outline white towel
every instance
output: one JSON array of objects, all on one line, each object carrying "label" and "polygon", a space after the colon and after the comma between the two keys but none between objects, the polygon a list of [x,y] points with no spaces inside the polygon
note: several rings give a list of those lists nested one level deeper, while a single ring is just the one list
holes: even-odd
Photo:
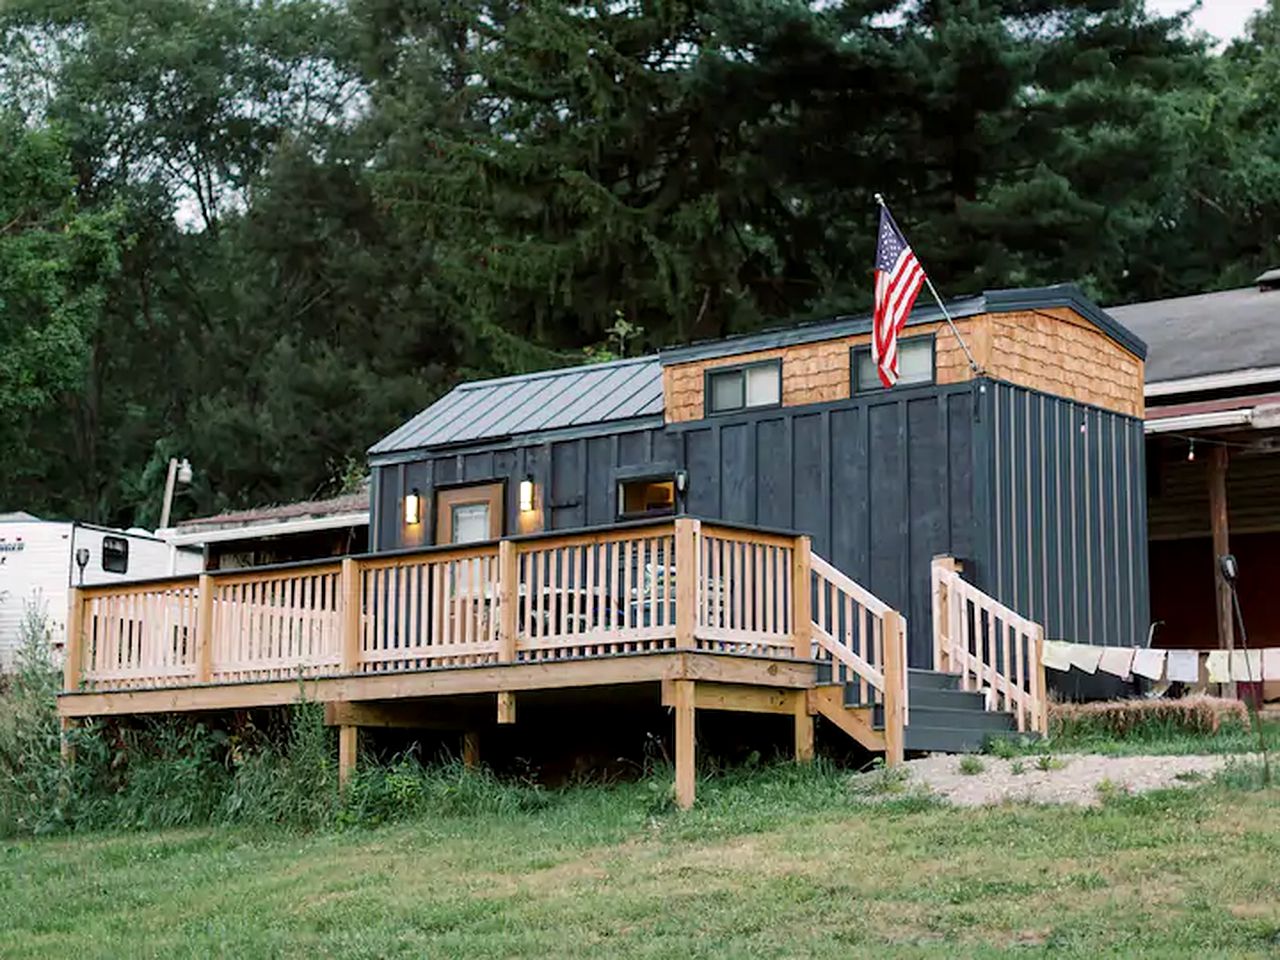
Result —
[{"label": "white towel", "polygon": [[1104,672],[1125,679],[1129,679],[1134,653],[1133,647],[1106,647],[1102,649],[1098,667]]},{"label": "white towel", "polygon": [[1102,655],[1102,648],[1084,644],[1071,644],[1070,654],[1072,666],[1088,674],[1096,674]]},{"label": "white towel", "polygon": [[1280,681],[1280,648],[1270,648],[1265,650],[1261,651],[1263,656],[1263,679],[1273,681]]},{"label": "white towel", "polygon": [[1169,650],[1167,654],[1166,667],[1167,671],[1166,676],[1169,681],[1193,684],[1198,683],[1200,679],[1199,652],[1192,650]]},{"label": "white towel", "polygon": [[1046,640],[1043,645],[1043,652],[1042,661],[1046,668],[1061,671],[1069,671],[1071,667],[1071,659],[1070,650],[1073,645],[1062,641],[1050,641]]},{"label": "white towel", "polygon": [[1230,667],[1232,680],[1240,682],[1257,682],[1263,680],[1261,650],[1236,650],[1231,652]]},{"label": "white towel", "polygon": [[1164,676],[1166,650],[1158,649],[1137,649],[1134,654],[1132,668],[1133,674],[1158,682]]},{"label": "white towel", "polygon": [[1208,678],[1210,683],[1225,683],[1230,681],[1230,660],[1228,655],[1229,651],[1223,650],[1214,650],[1207,654],[1206,666],[1208,671]]}]

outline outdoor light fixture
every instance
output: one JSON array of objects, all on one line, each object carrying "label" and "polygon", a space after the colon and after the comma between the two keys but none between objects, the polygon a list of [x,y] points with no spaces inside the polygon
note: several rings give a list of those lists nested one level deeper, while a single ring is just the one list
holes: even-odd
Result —
[{"label": "outdoor light fixture", "polygon": [[534,483],[531,475],[527,477],[519,482],[518,496],[519,510],[522,512],[531,512],[534,508]]},{"label": "outdoor light fixture", "polygon": [[686,492],[688,485],[688,472],[684,470],[677,470],[674,476],[675,489],[682,494]]},{"label": "outdoor light fixture", "polygon": [[421,517],[421,497],[418,489],[414,488],[405,498],[404,503],[404,517],[406,525],[415,525],[420,523]]}]

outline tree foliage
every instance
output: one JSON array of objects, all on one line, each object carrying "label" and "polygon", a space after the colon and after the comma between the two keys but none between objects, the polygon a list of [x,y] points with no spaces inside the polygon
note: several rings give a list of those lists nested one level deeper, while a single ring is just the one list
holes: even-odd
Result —
[{"label": "tree foliage", "polygon": [[331,492],[370,443],[457,381],[655,346],[867,306],[876,191],[885,193],[934,279],[951,296],[993,287],[1076,280],[1104,302],[1159,297],[1243,282],[1277,257],[1278,16],[1273,6],[1221,54],[1136,0],[591,0],[570,6],[547,0],[133,0],[15,0],[0,11],[0,92],[9,106],[0,140],[0,431],[14,450],[0,471],[0,505],[122,523],[154,523],[167,457],[189,456],[198,472],[176,515]]}]

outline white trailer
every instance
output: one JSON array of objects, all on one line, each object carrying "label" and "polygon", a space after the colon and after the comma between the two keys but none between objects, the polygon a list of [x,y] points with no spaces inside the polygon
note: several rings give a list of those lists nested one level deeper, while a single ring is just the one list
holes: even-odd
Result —
[{"label": "white trailer", "polygon": [[[121,530],[77,522],[44,521],[25,513],[0,515],[0,673],[12,671],[22,640],[22,624],[30,609],[44,613],[55,651],[61,651],[65,643],[70,586],[90,586],[196,573],[201,570],[202,560],[200,552],[178,547],[143,530]],[[82,567],[77,561],[78,551],[85,562]]]}]

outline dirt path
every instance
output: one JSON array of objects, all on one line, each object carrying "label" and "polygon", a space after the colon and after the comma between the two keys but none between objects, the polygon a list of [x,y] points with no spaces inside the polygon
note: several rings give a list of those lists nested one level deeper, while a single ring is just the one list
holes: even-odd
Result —
[{"label": "dirt path", "polygon": [[1040,769],[1037,756],[1006,760],[991,756],[978,757],[982,771],[968,774],[961,772],[962,757],[939,754],[905,763],[912,786],[922,786],[938,796],[960,806],[998,804],[1006,801],[1094,806],[1109,792],[1139,793],[1161,788],[1193,786],[1206,781],[1233,760],[1249,760],[1244,755],[1108,756],[1089,754],[1065,754],[1052,756],[1050,769]]}]

